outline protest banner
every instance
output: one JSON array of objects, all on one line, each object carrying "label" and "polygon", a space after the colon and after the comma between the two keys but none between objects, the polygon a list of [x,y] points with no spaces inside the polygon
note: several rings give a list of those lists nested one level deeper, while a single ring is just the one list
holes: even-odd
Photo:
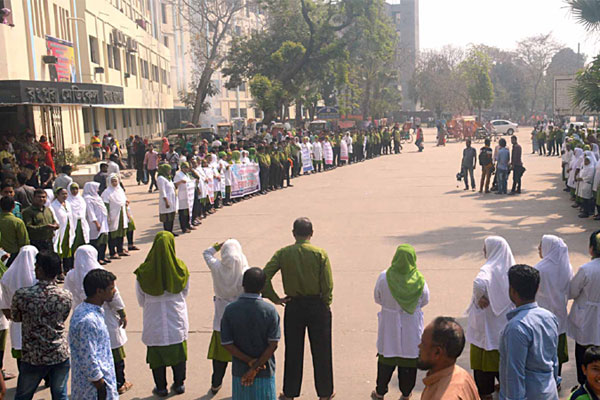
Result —
[{"label": "protest banner", "polygon": [[333,150],[330,142],[324,142],[323,149],[324,157],[326,166],[327,165],[332,165],[334,156],[333,155]]},{"label": "protest banner", "polygon": [[307,145],[303,145],[301,151],[302,161],[302,165],[303,173],[307,173],[313,171],[313,167],[311,153],[310,149]]},{"label": "protest banner", "polygon": [[349,158],[348,153],[348,146],[345,140],[343,138],[340,142],[340,160],[343,161],[348,161]]},{"label": "protest banner", "polygon": [[259,165],[255,164],[234,164],[231,168],[232,173],[231,192],[231,198],[238,198],[260,191]]}]

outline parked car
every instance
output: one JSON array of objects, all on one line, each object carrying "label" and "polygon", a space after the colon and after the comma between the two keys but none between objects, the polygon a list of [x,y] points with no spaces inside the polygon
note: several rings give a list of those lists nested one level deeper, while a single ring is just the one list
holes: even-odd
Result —
[{"label": "parked car", "polygon": [[507,120],[491,120],[492,129],[492,133],[512,136],[518,129],[518,124],[512,122]]}]

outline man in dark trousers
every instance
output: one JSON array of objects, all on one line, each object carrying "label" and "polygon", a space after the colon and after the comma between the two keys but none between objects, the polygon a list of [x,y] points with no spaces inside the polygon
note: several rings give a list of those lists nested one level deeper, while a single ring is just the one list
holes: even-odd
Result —
[{"label": "man in dark trousers", "polygon": [[511,160],[511,164],[513,171],[513,185],[510,194],[521,194],[521,179],[525,169],[523,166],[522,157],[522,150],[521,146],[517,142],[517,137],[513,136],[511,138],[512,149]]},{"label": "man in dark trousers", "polygon": [[469,190],[469,181],[468,179],[470,174],[471,186],[472,190],[475,190],[476,188],[474,176],[474,170],[476,166],[477,158],[477,153],[475,149],[471,145],[471,140],[467,138],[466,143],[466,147],[463,151],[463,155],[461,165],[462,172],[464,176],[465,188],[464,190]]},{"label": "man in dark trousers", "polygon": [[[313,246],[309,241],[313,234],[312,222],[307,218],[298,218],[293,225],[293,233],[296,243],[278,250],[264,268],[267,279],[262,295],[277,304],[286,304],[284,318],[285,350],[284,382],[282,400],[289,400],[300,396],[302,379],[305,333],[308,328],[312,355],[316,390],[320,400],[330,399],[334,396],[333,385],[332,350],[332,319],[330,307],[332,302],[333,282],[330,261],[325,250]],[[280,298],[274,290],[271,281],[272,277],[281,269],[286,297]]]}]

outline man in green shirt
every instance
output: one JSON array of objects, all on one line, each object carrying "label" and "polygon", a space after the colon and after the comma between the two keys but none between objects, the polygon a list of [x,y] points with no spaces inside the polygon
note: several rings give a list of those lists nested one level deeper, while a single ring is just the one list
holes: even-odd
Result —
[{"label": "man in green shirt", "polygon": [[27,230],[23,221],[15,216],[14,216],[12,212],[15,206],[15,200],[11,197],[2,197],[0,200],[0,208],[2,211],[0,215],[0,247],[10,254],[10,256],[6,264],[8,268],[17,256],[21,247],[29,244],[29,238]]},{"label": "man in green shirt", "polygon": [[[297,243],[278,250],[264,268],[267,279],[263,292],[263,296],[278,304],[285,304],[284,328],[285,336],[285,359],[283,396],[279,399],[288,400],[300,396],[302,378],[305,332],[308,327],[312,355],[316,390],[321,400],[333,398],[333,383],[331,323],[332,323],[330,306],[332,302],[333,280],[330,262],[326,251],[311,245],[309,241],[313,234],[312,222],[307,218],[298,218],[293,224],[293,234]],[[273,277],[280,269],[286,297],[280,298],[274,290],[271,281]]]},{"label": "man in green shirt", "polygon": [[39,250],[53,250],[53,239],[54,233],[59,227],[50,208],[45,206],[47,195],[43,189],[35,189],[31,207],[26,208],[23,212],[23,220],[27,229],[31,243],[34,246]]}]

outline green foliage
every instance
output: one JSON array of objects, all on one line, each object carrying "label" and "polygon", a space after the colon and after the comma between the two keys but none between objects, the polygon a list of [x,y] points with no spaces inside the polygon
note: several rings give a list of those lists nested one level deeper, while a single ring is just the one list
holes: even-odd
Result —
[{"label": "green foliage", "polygon": [[494,99],[494,91],[492,82],[489,74],[490,70],[490,60],[487,54],[480,50],[472,48],[469,53],[467,58],[460,64],[459,68],[467,87],[467,91],[472,105],[478,109],[481,117],[481,110],[490,107]]},{"label": "green foliage", "polygon": [[579,23],[584,26],[587,31],[596,31],[600,30],[600,1],[596,0],[566,0],[567,4],[569,5],[574,16]]},{"label": "green foliage", "polygon": [[600,56],[597,56],[588,67],[578,73],[576,79],[576,83],[571,92],[574,106],[582,109],[583,111],[596,113],[600,112]]}]

